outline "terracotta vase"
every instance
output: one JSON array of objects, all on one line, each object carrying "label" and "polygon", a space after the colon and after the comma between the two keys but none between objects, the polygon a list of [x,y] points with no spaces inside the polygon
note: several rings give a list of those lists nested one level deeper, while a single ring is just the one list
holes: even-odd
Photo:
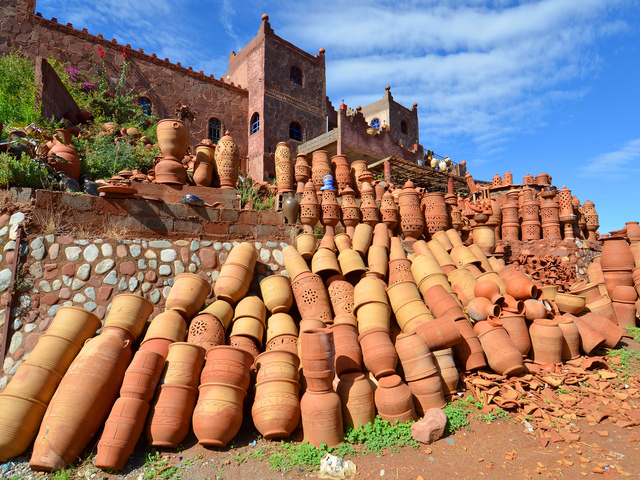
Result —
[{"label": "terracotta vase", "polygon": [[444,408],[447,403],[444,395],[441,377],[437,374],[432,375],[412,382],[407,382],[413,397],[414,406],[417,414],[421,418],[430,408]]},{"label": "terracotta vase", "polygon": [[454,361],[453,350],[451,349],[440,350],[434,351],[433,354],[438,373],[441,379],[444,394],[447,398],[457,393],[460,377]]},{"label": "terracotta vase", "polygon": [[203,365],[206,351],[204,347],[187,342],[175,342],[170,345],[162,378],[161,383],[180,384],[190,386],[196,388],[199,383],[200,375]]},{"label": "terracotta vase", "polygon": [[262,297],[267,309],[273,313],[287,313],[293,304],[293,296],[291,288],[291,282],[289,278],[281,275],[270,275],[260,282],[260,286]]},{"label": "terracotta vase", "polygon": [[96,468],[122,470],[133,451],[144,428],[145,422],[150,406],[148,402],[140,399],[122,397],[117,399],[105,424],[104,429],[97,447],[97,453],[94,464]]},{"label": "terracotta vase", "polygon": [[353,182],[349,165],[347,159],[347,155],[336,155],[331,158],[331,163],[333,164],[335,176],[339,191],[342,192],[346,188],[353,188]]},{"label": "terracotta vase", "polygon": [[285,142],[280,142],[276,145],[275,154],[276,181],[278,192],[280,194],[293,191],[294,189],[294,166],[291,157],[290,146]]},{"label": "terracotta vase", "polygon": [[215,151],[215,158],[217,170],[220,181],[220,189],[236,189],[236,184],[238,179],[239,165],[239,150],[237,145],[233,139],[229,136],[229,132],[227,132],[217,143]]},{"label": "terracotta vase", "polygon": [[393,196],[389,191],[384,193],[380,208],[381,220],[387,227],[390,236],[398,224],[399,220],[399,211],[394,201]]},{"label": "terracotta vase", "polygon": [[187,341],[190,343],[201,346],[206,350],[216,346],[225,344],[225,331],[223,326],[219,320],[214,315],[202,313],[193,318],[190,325]]},{"label": "terracotta vase", "polygon": [[361,199],[360,210],[362,214],[362,222],[373,228],[380,220],[380,216],[379,209],[376,203],[374,191],[369,182],[362,182],[361,192]]},{"label": "terracotta vase", "polygon": [[604,336],[606,340],[604,344],[606,347],[611,349],[615,348],[620,341],[624,332],[624,330],[620,327],[606,318],[593,313],[586,313],[578,317],[580,321],[585,323],[603,336]]},{"label": "terracotta vase", "polygon": [[61,144],[56,144],[48,152],[47,162],[54,171],[66,174],[66,175],[75,180],[78,180],[81,172],[81,164],[79,156],[74,147]]},{"label": "terracotta vase", "polygon": [[37,433],[42,419],[48,406],[44,403],[31,398],[16,396],[3,393],[0,397],[0,461],[5,462],[12,458],[21,454],[27,449],[33,440]]},{"label": "terracotta vase", "polygon": [[283,350],[272,350],[260,354],[255,361],[257,372],[256,381],[259,382],[270,380],[292,380],[298,383],[299,377],[299,372],[300,360],[297,354]]},{"label": "terracotta vase", "polygon": [[211,447],[223,447],[234,438],[242,425],[243,411],[243,402],[247,392],[239,387],[222,383],[207,383],[200,385],[198,400],[193,412],[192,427],[200,445]]},{"label": "terracotta vase", "polygon": [[362,353],[360,345],[358,341],[358,328],[354,325],[346,323],[334,324],[329,327],[333,334],[335,349],[335,374],[339,377],[346,373],[359,372],[362,370]]},{"label": "terracotta vase", "polygon": [[322,213],[321,222],[325,229],[325,233],[334,233],[334,227],[340,222],[340,207],[337,201],[336,190],[325,186],[322,191],[322,200],[321,204],[322,208]]},{"label": "terracotta vase", "polygon": [[173,341],[184,341],[186,332],[186,323],[182,314],[175,310],[167,310],[153,318],[148,327],[144,338],[145,340],[153,338],[164,338]]},{"label": "terracotta vase", "polygon": [[373,395],[373,390],[369,381],[362,372],[344,373],[340,378],[336,390],[341,399],[343,424],[345,431],[350,427],[356,428],[374,422],[376,413],[375,405]]},{"label": "terracotta vase", "polygon": [[561,330],[556,321],[552,320],[535,319],[529,328],[529,332],[531,339],[531,350],[533,362],[538,364],[561,363],[564,337]]},{"label": "terracotta vase", "polygon": [[610,236],[612,237],[602,238],[603,246],[600,263],[603,271],[612,270],[630,270],[635,267],[635,263],[633,253],[626,239],[620,236]]},{"label": "terracotta vase", "polygon": [[312,178],[313,184],[317,193],[320,193],[320,190],[323,185],[323,178],[328,175],[332,175],[332,172],[329,159],[329,152],[322,150],[313,151],[312,158]]},{"label": "terracotta vase", "polygon": [[370,328],[359,335],[358,339],[361,346],[364,363],[367,369],[378,379],[388,375],[394,374],[398,359],[396,351],[390,339],[388,331],[384,328]]},{"label": "terracotta vase", "polygon": [[304,376],[306,380],[307,390],[318,391],[326,391],[332,389],[332,383],[335,373],[335,347],[333,339],[333,333],[329,328],[318,329],[302,330],[300,334],[300,358]]},{"label": "terracotta vase", "polygon": [[458,316],[450,313],[425,323],[421,324],[416,328],[416,333],[424,340],[431,351],[440,350],[453,347],[462,341],[459,330],[456,326],[455,322]]},{"label": "terracotta vase", "polygon": [[300,423],[301,413],[299,395],[300,385],[297,380],[279,379],[274,378],[257,382],[255,396],[251,412],[255,427],[267,440],[288,438]]},{"label": "terracotta vase", "polygon": [[578,330],[580,337],[580,345],[585,354],[590,355],[605,344],[606,338],[601,334],[595,330],[589,325],[578,318],[570,314],[564,314],[561,318],[567,318],[574,322]]},{"label": "terracotta vase", "polygon": [[[104,422],[117,396],[127,367],[132,358],[131,345],[134,338],[128,330],[115,326],[103,327],[102,334],[86,343],[66,373],[48,407],[35,442],[30,464],[32,469],[49,471],[63,468],[80,454],[100,427]],[[83,395],[78,395],[78,388],[83,388]]]},{"label": "terracotta vase", "polygon": [[[514,345],[507,332],[500,324],[502,322],[496,322],[491,326],[477,335],[479,339],[486,356],[489,365],[492,370],[498,374],[507,376],[518,375],[524,370],[524,366],[521,353]],[[479,332],[476,327],[480,324],[476,324],[473,329]],[[488,323],[486,321],[478,323]]]},{"label": "terracotta vase", "polygon": [[467,310],[470,317],[475,321],[486,320],[490,316],[494,316],[499,317],[501,312],[500,306],[492,303],[492,301],[485,297],[476,297],[471,300],[467,306]]},{"label": "terracotta vase", "polygon": [[499,275],[507,285],[507,293],[512,296],[517,300],[525,300],[529,298],[537,298],[537,288],[526,275],[525,273],[520,270],[516,269],[511,266],[508,266],[497,272]]},{"label": "terracotta vase", "polygon": [[[282,206],[282,210],[284,214],[288,224],[296,225],[300,210],[300,204],[298,199],[292,196],[287,196],[284,200]],[[287,195],[292,195],[291,193]]]},{"label": "terracotta vase", "polygon": [[211,291],[211,285],[203,278],[198,275],[190,273],[183,273],[174,277],[174,283],[165,302],[165,307],[169,310],[176,310],[183,315],[185,319],[189,319],[202,309],[205,301]]},{"label": "terracotta vase", "polygon": [[302,195],[304,188],[305,184],[309,181],[311,174],[311,168],[308,163],[307,158],[305,154],[297,154],[294,169],[295,175],[295,179],[297,183],[297,189],[296,194]]},{"label": "terracotta vase", "polygon": [[499,305],[504,303],[504,297],[501,292],[498,283],[490,280],[482,280],[478,280],[478,283],[474,287],[474,293],[475,297],[483,297],[488,299],[492,302],[490,303]]},{"label": "terracotta vase", "polygon": [[327,289],[331,302],[335,316],[346,314],[353,314],[354,302],[354,289],[353,285],[346,281],[342,275],[336,275],[331,277],[326,281]]},{"label": "terracotta vase", "polygon": [[328,391],[319,392],[307,390],[302,397],[300,403],[302,424],[304,436],[304,440],[316,447],[320,447],[323,442],[328,446],[333,446],[342,443],[344,434],[342,415],[342,408],[340,396],[332,390]]},{"label": "terracotta vase", "polygon": [[195,168],[193,178],[196,185],[207,187],[212,184],[215,170],[215,162],[214,157],[215,147],[207,145],[198,145],[196,149]]},{"label": "terracotta vase", "polygon": [[571,318],[562,316],[556,318],[563,335],[562,361],[564,361],[578,358],[580,355],[580,335],[578,327]]},{"label": "terracotta vase", "polygon": [[148,300],[138,295],[132,294],[121,294],[114,297],[111,309],[105,320],[105,327],[118,326],[128,330],[136,339],[140,336],[149,316],[153,311],[153,304]]},{"label": "terracotta vase", "polygon": [[313,256],[316,251],[316,238],[314,234],[308,233],[302,233],[296,237],[296,247],[298,251],[304,260],[310,260]]},{"label": "terracotta vase", "polygon": [[456,358],[464,371],[473,371],[487,367],[487,363],[485,357],[483,349],[475,332],[467,319],[462,315],[454,322],[461,336],[461,342],[453,346],[453,350]]},{"label": "terracotta vase", "polygon": [[195,406],[198,393],[195,388],[178,384],[165,384],[159,386],[153,403],[151,407],[146,428],[146,434],[149,444],[156,447],[169,448],[176,448],[186,437],[189,432],[193,410]]},{"label": "terracotta vase", "polygon": [[345,227],[347,234],[352,237],[353,236],[355,227],[360,223],[361,214],[360,209],[356,202],[355,193],[349,186],[341,189],[341,202],[342,222]]},{"label": "terracotta vase", "polygon": [[250,381],[250,369],[254,362],[254,358],[252,354],[245,350],[237,347],[221,345],[214,347],[207,351],[205,364],[200,376],[200,383],[223,383],[237,386],[244,390],[248,389]]},{"label": "terracotta vase", "polygon": [[310,318],[319,319],[326,323],[332,323],[332,317],[329,297],[320,276],[310,272],[304,272],[296,276],[292,283],[292,288],[295,300],[302,319]]},{"label": "terracotta vase", "polygon": [[353,183],[352,185],[355,185],[355,189],[357,192],[357,196],[360,197],[361,193],[362,183],[359,179],[360,175],[367,170],[367,164],[366,160],[353,160],[350,166]]},{"label": "terracotta vase", "polygon": [[421,206],[424,212],[425,221],[427,230],[431,236],[438,231],[444,231],[450,228],[450,221],[446,206],[444,199],[444,193],[440,192],[431,192],[424,195],[421,202]]},{"label": "terracotta vase", "polygon": [[190,135],[189,130],[184,121],[174,119],[165,119],[159,121],[157,127],[158,141],[158,145],[162,153],[164,159],[170,159],[176,161],[181,161],[187,151]]},{"label": "terracotta vase", "polygon": [[305,185],[300,203],[300,220],[304,227],[306,232],[313,233],[313,227],[317,224],[320,219],[321,214],[320,205],[318,201],[314,184],[310,179]]},{"label": "terracotta vase", "polygon": [[510,313],[500,316],[500,320],[504,329],[506,330],[515,346],[521,353],[523,357],[526,357],[531,348],[531,342],[528,329],[524,315]]},{"label": "terracotta vase", "polygon": [[258,253],[254,246],[246,242],[232,248],[227,260],[221,269],[218,278],[215,283],[214,292],[217,298],[225,301],[233,305],[245,296],[248,291],[253,275]]},{"label": "terracotta vase", "polygon": [[420,206],[418,195],[414,187],[414,183],[408,180],[403,187],[402,191],[399,195],[399,210],[400,214],[401,228],[405,238],[418,240],[421,237],[425,227],[425,223]]},{"label": "terracotta vase", "polygon": [[381,418],[392,423],[396,421],[401,422],[413,421],[417,419],[415,411],[411,389],[404,383],[398,375],[390,375],[379,379],[378,386],[375,392],[374,397],[376,408]]}]

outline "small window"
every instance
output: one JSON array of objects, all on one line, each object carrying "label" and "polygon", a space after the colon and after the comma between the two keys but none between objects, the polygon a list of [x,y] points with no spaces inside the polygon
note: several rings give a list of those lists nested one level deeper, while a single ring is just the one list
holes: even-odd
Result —
[{"label": "small window", "polygon": [[222,128],[220,120],[216,118],[210,118],[208,128],[208,138],[215,144],[217,144],[221,137],[221,132]]},{"label": "small window", "polygon": [[258,113],[256,111],[251,118],[250,129],[250,133],[253,134],[259,131],[260,127],[260,118]]},{"label": "small window", "polygon": [[407,122],[403,120],[404,121],[401,121],[400,129],[402,134],[408,135],[408,127]]},{"label": "small window", "polygon": [[289,138],[301,142],[303,137],[302,133],[302,129],[300,125],[296,122],[295,121],[290,123],[289,130]]},{"label": "small window", "polygon": [[142,108],[142,112],[146,115],[151,115],[152,113],[152,104],[150,100],[146,97],[140,97],[137,102],[140,107]]},{"label": "small window", "polygon": [[378,118],[374,118],[371,122],[371,127],[378,129],[380,129],[380,121]]},{"label": "small window", "polygon": [[290,80],[299,85],[302,86],[303,79],[301,70],[297,67],[296,66],[292,66],[290,70]]}]

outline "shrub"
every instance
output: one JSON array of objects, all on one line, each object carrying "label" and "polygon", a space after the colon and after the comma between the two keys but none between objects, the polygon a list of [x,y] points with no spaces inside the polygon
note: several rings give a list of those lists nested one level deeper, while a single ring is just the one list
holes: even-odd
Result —
[{"label": "shrub", "polygon": [[15,53],[0,57],[0,123],[20,123],[27,124],[33,122],[39,118],[39,112],[37,106],[37,87],[35,81],[35,70],[30,61]]}]

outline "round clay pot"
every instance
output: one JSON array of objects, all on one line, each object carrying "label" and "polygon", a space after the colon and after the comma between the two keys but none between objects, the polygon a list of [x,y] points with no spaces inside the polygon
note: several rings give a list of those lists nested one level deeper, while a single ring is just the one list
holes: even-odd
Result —
[{"label": "round clay pot", "polygon": [[359,372],[343,374],[340,378],[336,390],[342,401],[342,416],[344,429],[346,430],[350,427],[356,428],[374,422],[376,413],[375,405],[373,395],[373,390],[369,381],[363,373]]},{"label": "round clay pot", "polygon": [[186,437],[189,432],[192,414],[195,406],[198,393],[195,388],[178,384],[165,384],[159,386],[157,395],[151,407],[146,428],[146,434],[149,444],[156,447],[169,448],[176,448]]},{"label": "round clay pot", "polygon": [[153,311],[153,304],[148,300],[138,295],[132,294],[121,294],[114,297],[111,309],[105,320],[104,327],[117,326],[127,329],[136,339],[140,336],[149,316]]},{"label": "round clay pot", "polygon": [[238,432],[242,424],[243,402],[246,395],[246,391],[236,386],[220,383],[208,383],[200,385],[198,401],[193,413],[192,427],[200,445],[211,447],[224,447]]},{"label": "round clay pot", "polygon": [[246,350],[233,346],[226,346],[222,345],[214,347],[207,351],[206,356],[206,361],[200,377],[201,383],[223,383],[237,386],[246,391],[248,389],[250,381],[250,369],[254,362],[254,356]]},{"label": "round clay pot", "polygon": [[296,337],[298,336],[298,330],[292,317],[285,313],[276,313],[267,319],[267,335],[266,342],[269,343],[274,338],[281,335],[292,335]]},{"label": "round clay pot", "polygon": [[201,312],[201,314],[210,314],[220,321],[225,331],[226,331],[231,323],[233,316],[233,309],[229,303],[223,300],[216,300],[210,305]]},{"label": "round clay pot", "polygon": [[330,298],[334,313],[336,316],[346,314],[353,314],[354,300],[354,289],[353,285],[346,281],[342,275],[337,275],[329,278],[326,282],[327,289]]},{"label": "round clay pot", "polygon": [[437,367],[438,374],[441,378],[444,395],[448,397],[456,393],[459,381],[459,374],[454,361],[452,349],[445,349],[439,350],[433,352],[435,363]]},{"label": "round clay pot", "polygon": [[492,304],[500,304],[504,302],[504,296],[501,294],[499,285],[491,280],[479,280],[474,287],[474,295],[477,297],[482,297],[486,298],[490,300]]},{"label": "round clay pot", "polygon": [[190,132],[184,121],[173,119],[165,119],[159,121],[157,127],[158,143],[164,159],[169,159],[181,161],[185,154],[189,143]]},{"label": "round clay pot", "polygon": [[444,396],[442,380],[437,373],[430,376],[415,381],[407,382],[412,393],[414,405],[417,415],[421,418],[430,408],[444,408],[447,402]]},{"label": "round clay pot", "polygon": [[198,385],[204,361],[206,350],[202,346],[186,342],[175,342],[170,345],[161,383],[180,384],[190,386],[195,388]]},{"label": "round clay pot", "polygon": [[298,251],[304,260],[310,260],[313,256],[316,251],[316,243],[317,241],[315,235],[308,233],[302,233],[296,237],[296,246]]},{"label": "round clay pot", "polygon": [[174,283],[165,302],[165,308],[168,310],[176,310],[182,314],[185,319],[191,319],[195,314],[201,310],[207,297],[208,297],[211,291],[211,285],[203,278],[198,275],[189,273],[183,273],[174,277]]},{"label": "round clay pot", "polygon": [[[504,296],[506,293],[506,284],[495,271],[489,271],[491,272],[486,272],[480,275],[477,279],[478,283],[485,281],[490,281],[498,285],[500,294]],[[493,259],[495,257],[489,257]],[[475,286],[474,288],[474,294],[475,292]]]},{"label": "round clay pot", "polygon": [[167,310],[153,318],[149,325],[145,334],[145,340],[151,338],[164,338],[169,339],[174,342],[184,341],[186,330],[186,324],[183,316],[178,311],[172,310]]},{"label": "round clay pot", "polygon": [[358,341],[358,330],[357,326],[346,323],[332,324],[329,328],[333,333],[334,344],[335,348],[335,374],[339,377],[346,373],[359,372],[362,370],[362,353],[360,345]]},{"label": "round clay pot", "polygon": [[193,177],[194,182],[197,186],[201,186],[206,187],[210,186],[213,180],[214,169],[214,165],[206,162],[196,160],[196,165]]},{"label": "round clay pot", "polygon": [[259,382],[276,379],[281,380],[292,380],[298,383],[299,377],[299,372],[300,360],[297,354],[283,350],[274,350],[262,353],[256,358],[255,362],[257,370],[257,374],[256,381]]},{"label": "round clay pot", "polygon": [[577,326],[571,318],[563,316],[556,318],[563,335],[563,339],[562,360],[564,361],[574,359],[580,357],[580,334]]},{"label": "round clay pot", "polygon": [[302,423],[305,441],[318,448],[324,443],[328,446],[333,446],[342,443],[344,434],[343,432],[342,407],[340,397],[333,390],[320,392],[307,390],[302,397],[300,403]]},{"label": "round clay pot", "polygon": [[419,325],[416,329],[416,333],[424,340],[431,351],[440,350],[453,347],[462,341],[461,337],[455,322],[459,317],[454,314],[449,313],[423,324]]},{"label": "round clay pot", "polygon": [[288,438],[299,425],[301,414],[299,395],[300,386],[297,380],[275,378],[256,382],[255,398],[251,411],[255,428],[267,439],[281,439]]},{"label": "round clay pot", "polygon": [[417,419],[410,387],[402,382],[399,376],[394,374],[379,379],[377,388],[374,395],[374,399],[377,411],[381,418],[392,423],[396,421],[401,422],[413,421]]},{"label": "round clay pot", "polygon": [[564,293],[557,293],[554,301],[556,305],[561,313],[568,313],[576,315],[583,311],[585,307],[586,303],[586,298],[582,296]]},{"label": "round clay pot", "polygon": [[481,333],[478,336],[490,367],[495,372],[501,375],[510,376],[520,374],[524,369],[522,355],[512,342],[506,330],[500,326],[492,327]]},{"label": "round clay pot", "polygon": [[139,350],[135,355],[125,374],[120,391],[121,397],[137,399],[149,403],[152,399],[158,383],[162,374],[165,363],[165,359],[162,355],[155,352]]},{"label": "round clay pot", "polygon": [[533,299],[528,299],[524,301],[524,310],[525,316],[527,320],[532,321],[538,319],[542,319],[546,318],[547,314],[547,310],[543,302]]},{"label": "round clay pot", "polygon": [[603,271],[610,270],[630,270],[635,267],[635,263],[633,253],[627,241],[624,237],[616,236],[610,236],[612,237],[603,238],[603,247],[600,261],[601,267]]},{"label": "round clay pot", "polygon": [[61,306],[56,312],[55,316],[46,330],[46,335],[51,335],[67,339],[78,344],[82,345],[86,339],[92,337],[101,325],[100,319],[94,314],[82,308],[70,306]]},{"label": "round clay pot", "polygon": [[562,363],[563,337],[562,331],[555,320],[551,320],[535,319],[529,329],[532,347],[531,350],[533,362],[539,364],[558,363]]},{"label": "round clay pot", "polygon": [[476,297],[469,302],[467,309],[469,316],[475,321],[486,320],[490,316],[500,316],[501,310],[500,306],[493,303],[492,301],[485,297]]},{"label": "round clay pot", "polygon": [[32,442],[37,433],[43,417],[47,408],[47,404],[31,398],[16,396],[4,393],[0,395],[0,461],[4,462],[25,452]]},{"label": "round clay pot", "polygon": [[531,347],[531,342],[528,329],[524,315],[512,314],[500,316],[500,320],[512,341],[516,347],[521,353],[523,357],[526,357]]},{"label": "round clay pot", "polygon": [[187,341],[190,343],[198,345],[208,350],[212,347],[225,344],[225,332],[221,322],[213,315],[204,313],[200,313],[191,321]]},{"label": "round clay pot", "polygon": [[398,359],[396,351],[392,343],[387,329],[383,328],[370,328],[360,334],[358,338],[361,346],[364,363],[367,369],[377,378],[394,374]]},{"label": "round clay pot", "polygon": [[327,291],[322,281],[321,277],[310,272],[304,272],[294,278],[292,284],[292,288],[298,309],[303,320],[308,318],[317,319],[327,323],[331,323],[333,317],[331,311],[330,303]]}]

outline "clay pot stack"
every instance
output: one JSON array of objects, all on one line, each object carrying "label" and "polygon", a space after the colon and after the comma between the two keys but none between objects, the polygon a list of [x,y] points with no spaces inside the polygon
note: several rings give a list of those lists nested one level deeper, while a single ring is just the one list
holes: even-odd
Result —
[{"label": "clay pot stack", "polygon": [[230,339],[230,345],[237,346],[250,352],[255,358],[262,348],[265,326],[266,328],[266,307],[262,300],[256,296],[247,296],[237,304],[231,326]]},{"label": "clay pot stack", "polygon": [[166,119],[158,122],[157,130],[158,136],[158,145],[162,153],[163,157],[155,166],[154,170],[155,174],[155,182],[165,184],[186,184],[187,178],[187,174],[186,170],[182,164],[182,160],[185,155],[189,145],[190,133],[188,128],[183,121],[175,119]]}]

